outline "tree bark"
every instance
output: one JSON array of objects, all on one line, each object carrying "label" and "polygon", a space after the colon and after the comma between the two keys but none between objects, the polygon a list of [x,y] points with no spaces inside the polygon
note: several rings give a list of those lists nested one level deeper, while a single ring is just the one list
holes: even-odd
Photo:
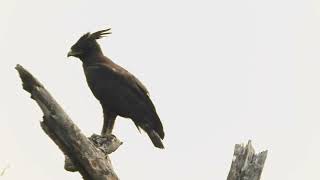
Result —
[{"label": "tree bark", "polygon": [[[62,150],[66,157],[65,164],[65,169],[72,172],[77,171],[82,175],[83,179],[88,180],[117,180],[119,179],[114,171],[108,155],[116,150],[122,143],[116,137],[112,135],[106,137],[94,134],[89,138],[82,134],[80,130],[72,121],[50,94],[36,78],[20,65],[17,65],[16,68],[22,80],[24,89],[31,94],[31,98],[35,100],[43,112],[43,121],[40,123],[42,128],[45,132],[58,146]],[[250,140],[246,146],[237,144],[235,146],[233,159],[227,180],[259,180],[261,176],[262,171],[267,155],[267,150],[257,154],[256,155]]]},{"label": "tree bark", "polygon": [[246,146],[242,144],[236,144],[235,146],[233,159],[230,170],[228,175],[227,180],[259,180],[264,166],[265,161],[267,157],[267,151],[264,151],[260,153],[256,154],[254,149],[252,145],[250,140]]},{"label": "tree bark", "polygon": [[16,69],[19,73],[21,79],[23,83],[23,88],[31,94],[31,98],[37,102],[41,109],[44,115],[41,123],[41,127],[45,132],[58,146],[71,161],[73,166],[73,170],[77,170],[85,180],[118,180],[116,173],[114,171],[109,158],[106,154],[114,152],[122,143],[113,136],[111,138],[94,135],[91,137],[91,141],[84,135],[82,134],[80,130],[72,121],[41,83],[35,78],[25,69],[21,65],[17,65]]}]

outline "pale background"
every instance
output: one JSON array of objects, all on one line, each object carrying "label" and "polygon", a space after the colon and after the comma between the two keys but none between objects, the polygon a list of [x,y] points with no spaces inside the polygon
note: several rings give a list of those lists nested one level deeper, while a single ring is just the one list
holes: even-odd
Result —
[{"label": "pale background", "polygon": [[71,45],[84,33],[112,27],[113,35],[99,41],[105,54],[137,76],[148,88],[164,125],[166,134],[164,151],[154,148],[146,135],[140,135],[130,120],[118,118],[114,132],[125,144],[111,156],[116,172],[122,180],[135,179],[143,180],[182,179],[191,180],[195,179],[208,180],[226,178],[231,162],[234,144],[252,139],[257,151],[268,149],[269,153],[264,170],[262,179],[283,180],[320,179],[320,130],[320,2],[316,0],[271,0],[265,1],[243,0],[210,1],[200,0],[196,1],[168,0],[156,1],[138,0],[132,1],[54,0],[0,0],[0,74],[1,89],[0,100],[0,135],[1,139],[0,158],[0,168],[11,165],[0,179],[39,179],[52,180],[61,179],[78,180],[81,176],[77,173],[68,173],[63,170],[63,155],[53,142],[44,134],[39,125],[42,114],[38,107],[21,88],[21,84],[14,67],[19,62],[39,78],[86,135],[99,132],[102,125],[102,114],[100,106],[91,93],[86,85],[80,61],[74,58],[67,59],[66,55]]}]

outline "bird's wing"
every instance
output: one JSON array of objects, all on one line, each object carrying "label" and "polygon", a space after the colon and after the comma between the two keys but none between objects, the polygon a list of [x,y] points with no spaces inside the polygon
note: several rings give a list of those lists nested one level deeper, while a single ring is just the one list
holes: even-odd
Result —
[{"label": "bird's wing", "polygon": [[142,83],[142,82],[129,72],[120,66],[116,64],[111,64],[112,68],[111,69],[115,72],[113,73],[117,74],[123,78],[132,86],[139,89],[141,91],[145,94],[149,96],[149,93],[147,89]]},{"label": "bird's wing", "polygon": [[130,79],[136,83],[136,84],[140,89],[141,90],[147,95],[149,96],[149,93],[146,87],[143,85],[141,81],[132,75],[130,73]]},{"label": "bird's wing", "polygon": [[101,64],[102,66],[103,67],[107,69],[111,69],[113,73],[113,75],[117,77],[118,79],[122,81],[128,86],[136,91],[136,93],[138,93],[141,95],[145,96],[145,95],[149,97],[149,93],[147,89],[142,83],[142,82],[129,72],[120,66],[114,63],[110,64]]},{"label": "bird's wing", "polygon": [[[88,77],[89,74],[89,79],[86,79],[90,81],[94,79],[100,79],[102,80],[107,77],[114,80],[121,82],[129,88],[133,90],[141,95],[145,95],[149,96],[149,93],[146,87],[134,76],[126,70],[118,65],[117,64],[113,64],[99,63],[100,64],[96,64],[85,67],[85,72]],[[90,78],[93,74],[94,77]]]},{"label": "bird's wing", "polygon": [[[162,138],[164,136],[163,129],[162,125],[158,116],[155,108],[148,94],[148,92],[144,85],[136,78],[130,73],[121,67],[115,64],[110,65],[108,64],[98,64],[86,68],[87,74],[87,79],[90,87],[93,92],[99,100],[104,99],[111,101],[118,105],[122,104],[129,104],[130,107],[135,108],[139,106],[143,107],[143,111],[148,111],[149,116],[148,120],[150,124],[159,134]],[[130,106],[133,104],[135,106]],[[137,111],[133,113],[138,113]]]},{"label": "bird's wing", "polygon": [[88,83],[91,89],[98,99],[99,96],[104,96],[105,91],[108,89],[111,91],[118,91],[121,89],[123,94],[118,94],[121,92],[112,92],[114,96],[117,95],[122,97],[126,96],[129,97],[136,96],[140,103],[142,101],[148,105],[148,107],[155,111],[155,108],[149,96],[148,90],[146,88],[140,81],[125,69],[116,64],[110,64],[101,63],[92,65],[85,68],[85,72],[87,71],[86,75]]}]

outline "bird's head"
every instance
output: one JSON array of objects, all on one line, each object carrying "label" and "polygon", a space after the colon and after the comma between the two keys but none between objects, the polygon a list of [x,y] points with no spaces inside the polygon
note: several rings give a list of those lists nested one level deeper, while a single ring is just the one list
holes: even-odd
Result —
[{"label": "bird's head", "polygon": [[107,29],[99,31],[93,33],[89,33],[89,32],[83,35],[71,48],[67,55],[67,57],[73,56],[81,59],[82,58],[86,58],[84,57],[94,54],[92,53],[97,53],[101,52],[100,46],[99,45],[96,40],[102,38],[111,33],[109,29],[111,28]]}]

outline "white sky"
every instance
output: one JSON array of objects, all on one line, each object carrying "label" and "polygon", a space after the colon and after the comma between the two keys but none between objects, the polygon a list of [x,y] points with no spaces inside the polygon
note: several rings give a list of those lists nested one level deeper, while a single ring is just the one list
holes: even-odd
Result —
[{"label": "white sky", "polygon": [[118,118],[114,132],[125,144],[111,156],[116,171],[121,179],[157,180],[168,179],[206,180],[226,178],[231,162],[234,144],[252,139],[257,151],[268,149],[269,153],[263,173],[262,180],[273,179],[290,180],[319,179],[320,123],[320,2],[316,0],[275,0],[263,1],[245,0],[207,1],[203,0],[193,1],[172,0],[152,1],[143,0],[127,1],[106,1],[70,0],[66,1],[22,0],[0,0],[0,70],[1,74],[0,115],[1,124],[0,129],[1,144],[0,153],[0,167],[11,166],[0,179],[41,179],[50,180],[63,179],[80,180],[78,173],[70,173],[63,170],[63,155],[53,142],[44,134],[39,125],[42,114],[37,106],[21,88],[21,83],[13,67],[19,62],[40,79],[86,135],[99,132],[102,125],[102,114],[100,106],[86,85],[80,61],[73,58],[67,59],[66,55],[71,45],[85,32],[111,27],[113,32],[111,36],[99,41],[105,54],[137,76],[148,88],[164,125],[166,134],[164,151],[154,148],[146,135],[140,135],[130,120]]}]

